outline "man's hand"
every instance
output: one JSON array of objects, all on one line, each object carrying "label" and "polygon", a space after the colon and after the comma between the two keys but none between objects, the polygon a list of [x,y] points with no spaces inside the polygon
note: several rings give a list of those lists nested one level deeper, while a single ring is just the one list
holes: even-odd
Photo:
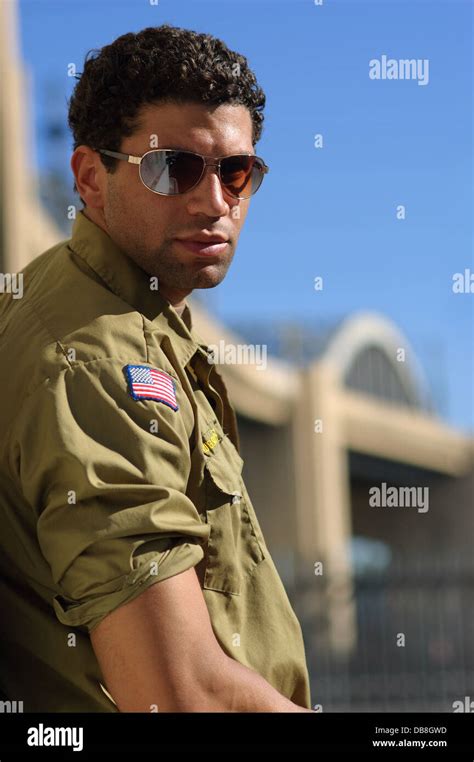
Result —
[{"label": "man's hand", "polygon": [[154,584],[135,599],[108,614],[91,633],[91,642],[103,674],[107,688],[121,712],[151,712],[156,705],[159,712],[309,712],[313,710],[301,707],[284,697],[262,677],[225,654],[215,637],[202,591],[194,567],[184,572]]}]

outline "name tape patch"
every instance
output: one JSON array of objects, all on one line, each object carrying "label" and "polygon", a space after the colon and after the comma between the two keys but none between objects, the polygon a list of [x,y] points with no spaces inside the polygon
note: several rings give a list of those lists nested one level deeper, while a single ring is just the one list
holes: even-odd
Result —
[{"label": "name tape patch", "polygon": [[210,428],[203,436],[204,441],[202,447],[203,447],[203,451],[207,454],[216,447],[220,440],[218,433],[215,428]]},{"label": "name tape patch", "polygon": [[176,397],[176,385],[174,379],[167,373],[162,370],[142,365],[135,365],[129,364],[124,367],[127,378],[129,387],[129,391],[133,399],[138,400],[144,400],[146,399],[161,402],[176,411],[179,409]]}]

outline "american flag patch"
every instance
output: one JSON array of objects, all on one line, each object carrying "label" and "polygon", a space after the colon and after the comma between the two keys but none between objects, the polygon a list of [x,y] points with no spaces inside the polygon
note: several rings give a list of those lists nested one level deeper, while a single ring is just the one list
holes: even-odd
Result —
[{"label": "american flag patch", "polygon": [[170,407],[175,411],[179,410],[176,398],[176,387],[174,379],[168,374],[161,370],[142,365],[132,365],[128,364],[124,369],[126,373],[129,385],[129,390],[132,397],[136,400],[148,399],[164,403]]}]

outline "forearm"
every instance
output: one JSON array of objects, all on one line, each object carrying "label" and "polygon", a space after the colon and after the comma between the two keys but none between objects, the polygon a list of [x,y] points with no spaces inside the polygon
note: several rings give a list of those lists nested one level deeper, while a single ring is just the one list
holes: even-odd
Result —
[{"label": "forearm", "polygon": [[194,567],[153,585],[136,598],[112,611],[91,633],[91,641],[107,688],[120,712],[149,712],[151,707],[158,707],[159,712],[306,712],[312,711],[301,707],[282,695],[260,675],[231,658],[223,651],[214,634]]},{"label": "forearm", "polygon": [[213,677],[208,688],[202,695],[202,708],[197,708],[193,711],[228,712],[311,712],[312,710],[298,705],[282,695],[259,674],[231,658],[224,655],[213,672]]}]

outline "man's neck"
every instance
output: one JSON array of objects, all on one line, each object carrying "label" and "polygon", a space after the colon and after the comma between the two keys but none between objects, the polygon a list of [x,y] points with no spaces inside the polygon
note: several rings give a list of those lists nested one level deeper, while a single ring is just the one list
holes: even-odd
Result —
[{"label": "man's neck", "polygon": [[159,281],[158,289],[160,293],[174,308],[180,316],[186,305],[185,299],[192,291],[192,289],[177,289],[164,284]]},{"label": "man's neck", "polygon": [[[185,298],[192,290],[184,290],[164,287],[159,288],[161,294],[174,308],[180,316],[181,316],[186,306]],[[81,211],[89,220],[93,222],[101,228],[110,236],[106,225],[104,216],[96,209],[91,210],[87,207],[84,207]]]},{"label": "man's neck", "polygon": [[186,304],[183,299],[183,301],[181,303],[174,305],[172,305],[178,314],[181,316],[186,306]]}]

